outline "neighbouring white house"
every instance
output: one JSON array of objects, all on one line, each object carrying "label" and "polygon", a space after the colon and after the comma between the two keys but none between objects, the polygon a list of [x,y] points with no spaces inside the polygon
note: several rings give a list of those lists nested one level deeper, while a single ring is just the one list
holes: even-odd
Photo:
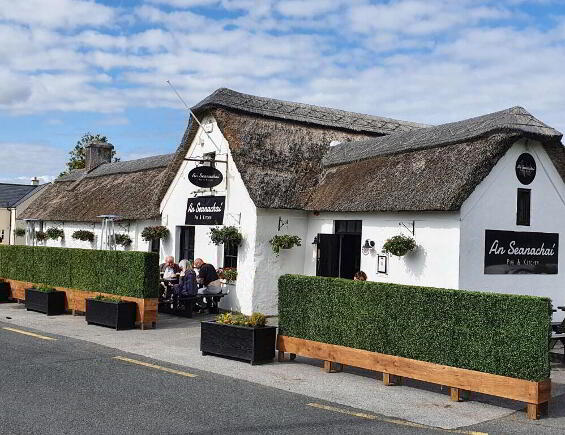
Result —
[{"label": "neighbouring white house", "polygon": [[[154,158],[163,162],[149,185],[137,179],[126,182],[127,195],[119,194],[118,183],[96,183],[96,171],[106,171],[117,163],[105,163],[90,174],[74,175],[75,179],[55,181],[57,207],[46,203],[28,212],[26,217],[52,222],[92,222],[79,216],[85,206],[93,209],[89,216],[104,214],[120,215],[137,230],[146,224],[163,224],[171,233],[159,248],[161,256],[174,255],[176,259],[200,257],[216,266],[235,266],[238,270],[238,281],[219,307],[246,312],[259,311],[269,314],[277,313],[277,281],[280,274],[291,273],[350,278],[361,269],[374,281],[547,296],[557,305],[565,305],[563,273],[565,259],[559,257],[559,239],[563,237],[565,209],[565,153],[559,133],[519,107],[453,123],[431,126],[248,95],[221,88],[192,108],[199,122],[191,121],[176,154]],[[399,233],[414,238],[418,248],[401,258],[382,253],[383,242]],[[217,226],[236,226],[244,237],[240,246],[216,246],[210,242],[210,228]],[[283,249],[277,257],[268,240],[283,234],[301,237],[301,246]],[[78,199],[71,186],[86,182],[93,183]],[[112,195],[117,189],[120,200],[132,200],[126,211]],[[131,249],[150,250],[149,245],[138,242]],[[147,210],[144,214],[127,214],[137,208]]]}]

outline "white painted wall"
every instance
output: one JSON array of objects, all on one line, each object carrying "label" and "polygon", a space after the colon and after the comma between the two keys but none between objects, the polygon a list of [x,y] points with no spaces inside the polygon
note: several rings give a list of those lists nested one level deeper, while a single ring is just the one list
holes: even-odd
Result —
[{"label": "white painted wall", "polygon": [[[491,172],[464,203],[461,210],[461,233],[460,288],[476,290],[489,290],[504,293],[511,293],[551,297],[555,305],[565,305],[565,281],[563,277],[565,270],[565,254],[562,247],[559,255],[559,273],[555,275],[529,275],[525,274],[491,275],[484,275],[484,238],[486,229],[527,232],[559,233],[561,247],[565,241],[565,185],[544,149],[538,142],[522,139],[513,145]],[[515,164],[518,157],[523,152],[529,152],[536,160],[537,172],[534,181],[528,186],[521,185],[515,174]],[[518,188],[531,188],[531,222],[529,226],[516,226],[516,200]],[[562,319],[563,313],[559,312],[553,317]]]},{"label": "white painted wall", "polygon": [[0,243],[6,245],[10,244],[11,221],[11,214],[10,209],[6,208],[0,208],[0,234],[4,236]]},{"label": "white painted wall", "polygon": [[[362,220],[362,245],[367,238],[375,242],[375,249],[371,250],[365,255],[361,254],[361,269],[368,275],[368,280],[413,285],[458,288],[459,280],[458,260],[459,252],[459,221],[457,213],[322,213],[317,216],[310,214],[308,220],[308,232],[306,237],[304,273],[308,275],[316,275],[316,245],[311,244],[317,234],[334,234],[334,220]],[[415,239],[418,246],[416,250],[403,257],[388,256],[387,274],[377,273],[377,255],[382,255],[382,246],[387,239],[395,235],[402,234],[412,237],[412,233],[398,223],[402,222],[411,229],[412,221],[415,221]]]},{"label": "white painted wall", "polygon": [[[224,309],[251,313],[253,305],[252,301],[254,288],[255,270],[254,250],[255,246],[255,230],[257,226],[257,216],[256,209],[244,185],[239,172],[235,166],[227,143],[212,116],[199,120],[207,127],[211,140],[200,127],[186,155],[187,158],[198,158],[207,153],[216,151],[216,160],[227,160],[229,164],[217,163],[216,167],[224,176],[224,181],[213,189],[216,196],[226,196],[226,206],[224,218],[224,226],[237,226],[243,236],[243,241],[238,250],[238,278],[236,284],[230,286],[230,294],[222,299],[220,307]],[[174,255],[176,260],[182,260],[178,257],[180,249],[180,228],[185,225],[186,211],[188,198],[211,195],[209,188],[198,194],[199,188],[189,182],[188,175],[191,169],[197,166],[198,162],[185,161],[179,169],[161,204],[162,223],[170,229],[172,237],[162,244],[162,255]],[[209,233],[211,226],[195,226],[195,258],[199,257],[216,267],[223,266],[223,246],[216,246],[210,242]],[[219,147],[219,152],[212,141]]]}]

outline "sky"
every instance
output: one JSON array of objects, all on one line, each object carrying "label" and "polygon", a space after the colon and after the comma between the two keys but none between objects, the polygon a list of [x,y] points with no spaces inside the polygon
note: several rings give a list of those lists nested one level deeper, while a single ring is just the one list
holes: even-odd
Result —
[{"label": "sky", "polygon": [[0,0],[0,151],[0,181],[27,184],[35,176],[50,182],[63,170],[69,152],[85,132],[105,134],[123,160],[174,152],[181,140],[189,116],[165,81],[170,80],[190,107],[217,89],[223,86],[246,93],[431,124],[455,121],[519,105],[559,131],[565,131],[565,0],[210,0]]}]

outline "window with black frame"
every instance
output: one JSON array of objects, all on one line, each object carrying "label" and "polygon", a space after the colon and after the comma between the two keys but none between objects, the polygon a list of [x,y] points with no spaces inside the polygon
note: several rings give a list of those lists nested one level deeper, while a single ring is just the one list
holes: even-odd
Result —
[{"label": "window with black frame", "polygon": [[223,268],[237,268],[238,247],[237,243],[233,242],[225,242],[224,245],[224,249]]},{"label": "window with black frame", "polygon": [[517,220],[516,224],[523,226],[530,226],[531,202],[531,189],[523,189],[519,188],[517,194]]}]

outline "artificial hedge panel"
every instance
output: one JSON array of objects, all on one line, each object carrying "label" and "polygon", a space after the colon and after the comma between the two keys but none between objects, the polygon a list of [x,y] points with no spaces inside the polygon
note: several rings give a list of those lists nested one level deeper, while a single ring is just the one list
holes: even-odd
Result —
[{"label": "artificial hedge panel", "polygon": [[0,278],[4,278],[55,286],[141,298],[158,298],[159,274],[158,255],[151,253],[128,251],[109,251],[63,248],[17,246],[0,246]]},{"label": "artificial hedge panel", "polygon": [[548,342],[551,314],[551,301],[547,298],[399,285],[384,283],[355,281],[331,278],[285,275],[279,279],[279,332],[283,335],[377,352],[489,373],[536,381],[547,379],[550,373]]}]

